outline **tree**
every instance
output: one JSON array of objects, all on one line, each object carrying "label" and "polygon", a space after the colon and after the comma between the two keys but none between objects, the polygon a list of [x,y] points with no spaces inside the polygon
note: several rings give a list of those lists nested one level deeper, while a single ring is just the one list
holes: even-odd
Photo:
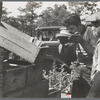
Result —
[{"label": "tree", "polygon": [[8,12],[6,7],[3,6],[3,3],[4,2],[0,2],[0,7],[2,6],[0,9],[1,11],[2,8],[2,11],[3,12],[0,11],[2,13],[2,15],[1,20],[5,21],[5,22],[10,19],[9,18],[8,15],[12,12]]},{"label": "tree", "polygon": [[97,9],[97,2],[95,1],[90,1],[92,2],[88,1],[72,1],[67,4],[69,4],[69,8],[71,12],[72,11],[80,15],[80,16],[88,14],[89,15],[94,13],[99,10],[100,10],[98,7]]},{"label": "tree", "polygon": [[24,15],[19,15],[18,18],[20,22],[22,25],[22,27],[20,28],[24,29],[22,30],[31,36],[34,36],[35,34],[34,35],[35,31],[34,33],[36,26],[37,28],[36,20],[38,16],[35,12],[35,10],[39,8],[40,6],[41,8],[41,2],[37,3],[39,2],[29,2],[27,3],[25,8],[18,8],[18,10],[19,10],[21,14],[22,14]]},{"label": "tree", "polygon": [[2,11],[2,0],[0,3],[0,21],[1,23]]},{"label": "tree", "polygon": [[[1,5],[1,1],[0,4],[0,8],[2,6],[2,15],[1,20],[5,22],[18,29],[19,25],[18,20],[16,18],[12,17],[8,17],[8,15],[12,12],[8,12],[7,9],[8,8],[3,7],[2,4],[3,6],[3,2]],[[0,12],[1,12],[1,11],[0,10]]]},{"label": "tree", "polygon": [[59,5],[55,4],[54,7],[54,9],[50,7],[49,7],[45,10],[43,11],[38,22],[38,26],[54,26],[63,25],[63,21],[65,20],[66,16],[70,15],[69,14],[69,11],[68,13],[66,5],[62,4],[64,5]]}]

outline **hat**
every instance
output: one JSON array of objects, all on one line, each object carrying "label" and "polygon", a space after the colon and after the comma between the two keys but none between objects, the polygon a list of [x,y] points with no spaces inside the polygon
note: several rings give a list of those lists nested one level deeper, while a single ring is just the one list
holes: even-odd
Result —
[{"label": "hat", "polygon": [[65,28],[67,27],[61,27],[60,29],[60,33],[56,35],[57,38],[64,37],[72,36],[70,35],[72,34],[68,32],[70,31]]},{"label": "hat", "polygon": [[100,12],[96,12],[98,13],[95,13],[88,17],[86,19],[87,22],[91,22],[100,21]]}]

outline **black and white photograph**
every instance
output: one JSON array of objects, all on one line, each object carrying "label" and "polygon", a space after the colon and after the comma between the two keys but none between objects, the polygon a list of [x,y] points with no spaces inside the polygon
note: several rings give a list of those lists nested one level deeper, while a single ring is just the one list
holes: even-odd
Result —
[{"label": "black and white photograph", "polygon": [[100,98],[100,57],[100,1],[0,1],[0,98],[59,98]]}]

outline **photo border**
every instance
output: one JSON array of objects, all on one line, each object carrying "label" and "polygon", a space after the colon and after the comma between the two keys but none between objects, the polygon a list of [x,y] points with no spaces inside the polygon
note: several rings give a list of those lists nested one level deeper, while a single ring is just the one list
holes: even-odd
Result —
[{"label": "photo border", "polygon": [[[89,98],[0,98],[0,100],[68,100],[66,99],[75,100],[100,100],[99,98],[91,98],[93,99]],[[64,1],[68,2],[67,1],[69,2],[74,0],[72,0],[0,0],[1,1],[10,1],[8,2],[12,1],[16,1],[14,2],[19,1],[17,2],[24,1],[36,1],[39,2],[37,1],[50,2],[64,2],[62,1],[66,2]],[[83,1],[85,0],[75,0],[76,1]],[[98,0],[91,0],[92,1],[100,1]],[[86,0],[86,1],[90,1],[90,0]]]}]

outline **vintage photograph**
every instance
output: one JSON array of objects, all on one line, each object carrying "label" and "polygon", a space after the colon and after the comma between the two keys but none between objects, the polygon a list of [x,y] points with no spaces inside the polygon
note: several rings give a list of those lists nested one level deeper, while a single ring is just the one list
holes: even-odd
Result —
[{"label": "vintage photograph", "polygon": [[50,1],[0,1],[0,98],[99,98],[100,96],[100,60],[100,19],[100,2],[98,1]]}]

